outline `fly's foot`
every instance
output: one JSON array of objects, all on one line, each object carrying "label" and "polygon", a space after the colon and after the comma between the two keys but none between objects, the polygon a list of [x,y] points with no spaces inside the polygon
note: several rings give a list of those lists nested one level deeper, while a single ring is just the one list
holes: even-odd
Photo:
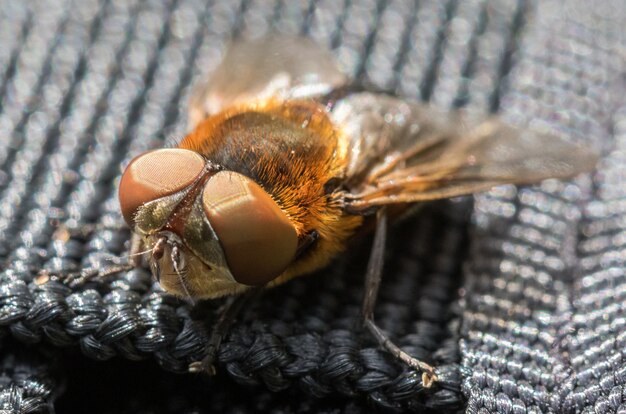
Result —
[{"label": "fly's foot", "polygon": [[365,319],[364,324],[367,329],[375,338],[382,347],[404,363],[422,373],[422,386],[427,389],[432,387],[439,380],[434,367],[418,359],[411,356],[395,344],[389,338],[375,323],[372,319]]},{"label": "fly's foot", "polygon": [[434,383],[438,382],[438,378],[434,371],[432,372],[423,372],[422,375],[422,383],[425,388],[431,388]]},{"label": "fly's foot", "polygon": [[196,361],[189,364],[188,369],[189,373],[196,373],[205,374],[213,377],[216,373],[216,369],[214,363],[215,356],[215,352],[212,352],[200,361]]},{"label": "fly's foot", "polygon": [[218,311],[218,318],[212,330],[206,346],[206,356],[200,361],[192,362],[188,367],[189,373],[204,373],[210,375],[215,375],[216,371],[214,364],[223,339],[227,335],[235,320],[245,305],[255,298],[262,292],[262,288],[254,288],[239,296],[227,298],[224,304]]}]

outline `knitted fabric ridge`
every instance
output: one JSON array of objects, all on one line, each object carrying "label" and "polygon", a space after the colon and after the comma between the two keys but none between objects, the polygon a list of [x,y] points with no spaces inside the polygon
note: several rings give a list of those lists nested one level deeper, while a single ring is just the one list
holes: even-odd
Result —
[{"label": "knitted fabric ridge", "polygon": [[[19,413],[56,412],[362,412],[377,408],[434,412],[620,412],[626,409],[624,348],[626,289],[624,246],[626,182],[625,32],[626,6],[621,2],[497,0],[431,1],[330,1],[81,0],[19,1],[0,1],[0,410]],[[568,182],[549,180],[534,188],[501,187],[476,197],[433,203],[391,230],[383,284],[376,312],[377,322],[409,353],[439,366],[440,384],[425,390],[419,377],[383,351],[357,325],[370,239],[359,241],[328,269],[267,292],[245,310],[219,351],[216,378],[182,375],[190,362],[201,359],[219,301],[190,304],[162,293],[147,269],[138,269],[73,290],[55,279],[42,284],[42,274],[64,275],[81,270],[104,268],[127,254],[129,232],[120,216],[116,188],[123,167],[133,156],[185,136],[186,108],[193,86],[213,71],[232,36],[259,36],[271,30],[303,34],[332,49],[342,68],[360,84],[445,108],[462,107],[481,113],[497,112],[510,123],[553,131],[603,154],[597,173]]]}]

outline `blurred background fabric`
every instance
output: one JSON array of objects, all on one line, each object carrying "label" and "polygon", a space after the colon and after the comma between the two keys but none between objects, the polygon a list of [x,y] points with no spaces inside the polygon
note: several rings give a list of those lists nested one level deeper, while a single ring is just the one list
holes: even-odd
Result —
[{"label": "blurred background fabric", "polygon": [[[255,412],[290,413],[396,411],[496,413],[626,413],[626,155],[625,46],[626,4],[621,0],[448,0],[234,1],[204,0],[3,0],[0,4],[0,411],[15,413],[48,412],[68,413]],[[116,187],[124,164],[138,153],[180,139],[186,131],[186,107],[192,87],[212,72],[232,36],[259,37],[270,30],[305,35],[332,49],[342,68],[360,84],[445,108],[460,107],[482,114],[495,112],[511,123],[558,134],[603,154],[596,173],[565,182],[549,180],[536,187],[503,186],[479,196],[429,204],[414,218],[391,230],[385,274],[376,313],[378,321],[407,352],[438,365],[441,383],[423,390],[420,377],[379,349],[371,338],[356,328],[369,240],[356,244],[328,269],[272,290],[246,309],[220,350],[217,377],[207,378],[185,374],[188,363],[201,358],[218,301],[192,305],[163,294],[146,269],[138,269],[73,290],[51,276],[105,267],[126,254],[129,234],[118,209]]]}]

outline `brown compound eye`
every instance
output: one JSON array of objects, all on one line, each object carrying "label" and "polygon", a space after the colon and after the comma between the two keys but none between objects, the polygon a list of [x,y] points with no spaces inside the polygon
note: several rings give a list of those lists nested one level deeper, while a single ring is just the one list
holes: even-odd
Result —
[{"label": "brown compound eye", "polygon": [[202,156],[192,151],[181,149],[158,149],[139,155],[130,162],[122,176],[119,188],[119,199],[122,213],[128,224],[132,226],[134,222],[134,217],[139,207],[146,203],[177,192],[192,184],[204,168],[205,162]]},{"label": "brown compound eye", "polygon": [[263,285],[280,275],[294,259],[298,242],[296,230],[290,220],[266,191],[253,181],[240,174],[227,171],[221,171],[210,178],[204,187],[202,200],[205,212],[222,245],[229,268],[236,281],[243,284],[255,286]]}]

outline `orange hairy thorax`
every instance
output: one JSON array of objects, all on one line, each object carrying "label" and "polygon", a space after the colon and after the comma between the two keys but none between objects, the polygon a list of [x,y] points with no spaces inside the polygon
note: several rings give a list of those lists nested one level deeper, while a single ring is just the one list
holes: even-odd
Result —
[{"label": "orange hairy thorax", "polygon": [[195,151],[227,171],[237,172],[251,179],[269,194],[293,224],[300,239],[315,230],[319,237],[313,246],[286,269],[271,285],[281,283],[295,276],[311,272],[324,266],[338,253],[343,250],[347,240],[362,223],[362,217],[345,213],[342,209],[342,191],[329,190],[326,184],[344,176],[346,139],[330,120],[325,109],[320,104],[310,101],[298,101],[280,102],[270,100],[259,103],[233,107],[206,119],[180,143],[179,147]]}]

